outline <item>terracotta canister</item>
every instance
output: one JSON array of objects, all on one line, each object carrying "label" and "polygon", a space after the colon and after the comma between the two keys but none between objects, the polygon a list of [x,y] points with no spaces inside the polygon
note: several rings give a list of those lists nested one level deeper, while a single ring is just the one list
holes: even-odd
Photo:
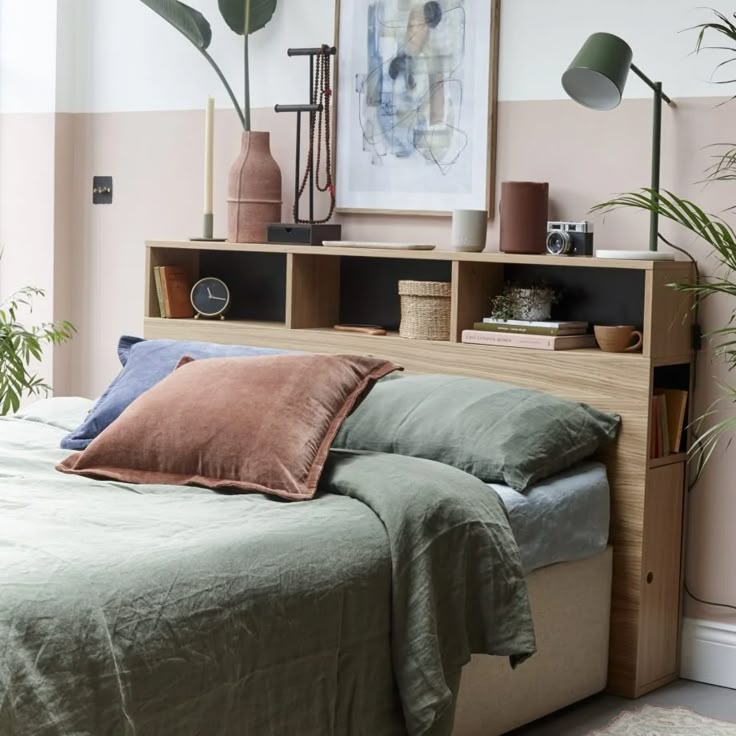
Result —
[{"label": "terracotta canister", "polygon": [[246,132],[242,134],[241,152],[230,170],[228,193],[228,240],[232,242],[249,243],[265,243],[268,224],[281,221],[282,193],[282,180],[280,170],[270,151],[270,132]]},{"label": "terracotta canister", "polygon": [[507,181],[502,183],[502,191],[500,207],[501,214],[500,235],[500,251],[507,253],[540,254],[546,253],[546,246],[549,200],[549,183]]}]

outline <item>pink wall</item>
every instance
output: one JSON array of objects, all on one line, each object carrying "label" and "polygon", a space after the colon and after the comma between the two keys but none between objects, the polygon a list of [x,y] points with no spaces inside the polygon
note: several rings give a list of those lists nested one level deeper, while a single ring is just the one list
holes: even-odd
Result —
[{"label": "pink wall", "polygon": [[[54,253],[54,209],[55,183],[53,178],[55,149],[55,116],[51,114],[0,114],[0,248],[2,255],[0,262],[0,299],[4,300],[19,288],[33,286],[44,289],[48,295],[45,299],[37,298],[33,314],[24,318],[38,322],[53,319]],[[47,351],[46,358],[39,367],[40,373],[48,383],[53,379],[53,351]]]}]

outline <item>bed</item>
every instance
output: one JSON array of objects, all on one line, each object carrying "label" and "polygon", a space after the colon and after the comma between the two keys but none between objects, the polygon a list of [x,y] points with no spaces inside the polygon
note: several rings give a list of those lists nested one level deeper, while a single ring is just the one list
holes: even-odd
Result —
[{"label": "bed", "polygon": [[[51,736],[64,733],[220,734],[405,734],[406,705],[397,694],[391,647],[392,554],[375,510],[355,496],[325,495],[309,506],[309,534],[305,534],[304,508],[259,496],[215,495],[197,488],[136,487],[109,481],[85,481],[56,473],[52,467],[68,453],[58,448],[60,437],[77,425],[91,405],[83,399],[53,399],[33,405],[17,418],[0,420],[0,517],[4,523],[4,562],[22,566],[29,557],[44,562],[13,581],[34,594],[0,599],[1,621],[23,620],[18,600],[30,601],[35,613],[26,629],[6,627],[0,660],[0,735],[20,735],[18,713],[34,712],[34,733]],[[538,649],[536,655],[513,671],[506,656],[475,656],[463,672],[452,734],[494,736],[604,688],[606,682],[612,557],[607,545],[609,501],[605,467],[589,462],[535,487],[523,497],[503,485],[494,487],[507,508],[527,579]],[[254,592],[268,603],[271,621],[264,627],[258,600],[243,611],[237,605]],[[454,702],[426,734],[450,734]],[[165,615],[175,595],[176,609],[186,612],[187,636]],[[255,639],[284,633],[284,646],[266,654]],[[80,645],[75,653],[54,645],[54,633],[61,631]],[[173,640],[170,657],[151,679],[145,676],[152,664]],[[123,685],[124,667],[142,672],[135,693]],[[497,643],[498,654],[508,654],[516,634],[509,628]],[[296,591],[292,599],[280,596],[274,609],[274,587]],[[64,542],[71,528],[80,533],[73,546]],[[17,671],[21,670],[28,686],[20,689]],[[544,533],[546,525],[563,531],[553,536]],[[414,712],[421,732],[421,701]],[[366,476],[375,477],[376,467],[367,465]],[[394,479],[404,472],[403,466],[392,469]],[[296,551],[286,540],[300,539]],[[68,690],[57,688],[66,675]],[[340,467],[332,471],[339,486]],[[250,525],[242,529],[245,509]],[[246,672],[242,661],[256,663]],[[16,679],[11,678],[11,652]]]}]

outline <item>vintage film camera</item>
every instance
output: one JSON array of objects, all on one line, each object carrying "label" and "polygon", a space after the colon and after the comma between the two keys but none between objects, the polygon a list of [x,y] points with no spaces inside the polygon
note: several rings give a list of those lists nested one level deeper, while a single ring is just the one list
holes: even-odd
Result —
[{"label": "vintage film camera", "polygon": [[548,253],[554,255],[593,256],[593,222],[581,221],[583,222],[548,222],[548,231],[546,247]]}]

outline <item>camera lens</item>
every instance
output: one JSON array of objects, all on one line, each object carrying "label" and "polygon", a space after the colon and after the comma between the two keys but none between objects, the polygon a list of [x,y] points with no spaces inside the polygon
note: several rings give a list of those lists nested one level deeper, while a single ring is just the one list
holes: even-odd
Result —
[{"label": "camera lens", "polygon": [[546,247],[548,253],[555,255],[564,255],[570,253],[572,249],[572,242],[570,234],[565,231],[559,231],[555,230],[548,233]]}]

